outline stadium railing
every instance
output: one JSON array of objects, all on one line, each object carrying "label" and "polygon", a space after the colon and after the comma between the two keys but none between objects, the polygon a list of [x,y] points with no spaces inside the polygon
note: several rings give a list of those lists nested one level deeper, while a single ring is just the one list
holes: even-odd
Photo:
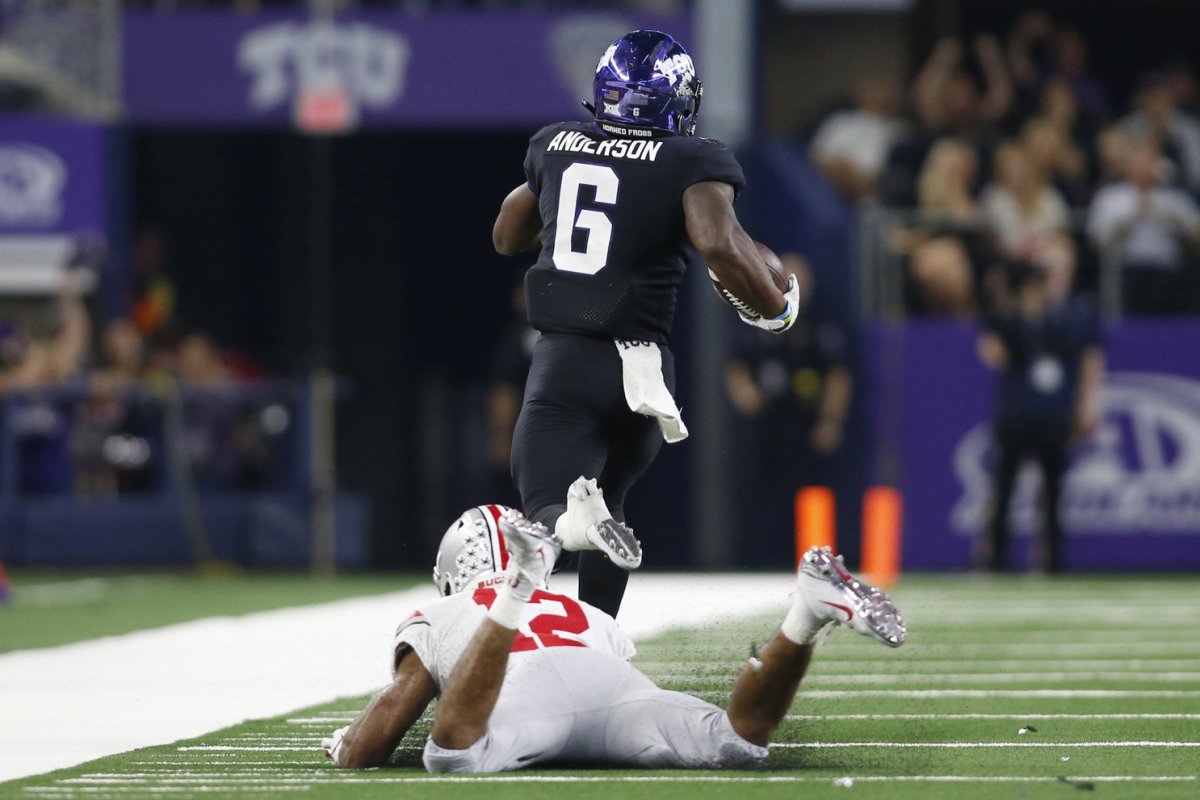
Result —
[{"label": "stadium railing", "polygon": [[[991,233],[983,222],[973,225],[949,224],[945,217],[913,209],[889,208],[876,205],[864,205],[859,212],[856,239],[857,264],[861,282],[859,296],[862,319],[867,320],[880,317],[896,319],[905,317],[909,310],[906,303],[906,253],[893,245],[898,235],[914,229],[939,230],[954,229],[983,237]],[[1067,233],[1075,244],[1076,272],[1075,285],[1093,292],[1103,316],[1111,320],[1121,316],[1122,303],[1120,265],[1114,256],[1117,245],[1102,253],[1088,242],[1085,234],[1087,219],[1086,211],[1076,210],[1071,213]],[[975,263],[971,266],[977,271],[986,268],[989,264]]]},{"label": "stadium railing", "polygon": [[[311,505],[315,496],[310,458],[312,406],[308,383],[295,379],[191,385],[160,378],[110,390],[86,383],[10,392],[0,398],[0,559],[21,563],[172,563],[228,561],[259,565],[308,563],[311,555]],[[368,514],[365,501],[354,493],[339,492],[336,501],[338,562],[358,565],[365,561]]]}]

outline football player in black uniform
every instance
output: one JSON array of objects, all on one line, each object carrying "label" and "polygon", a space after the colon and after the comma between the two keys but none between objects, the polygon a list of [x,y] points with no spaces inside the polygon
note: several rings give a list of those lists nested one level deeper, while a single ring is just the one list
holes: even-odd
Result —
[{"label": "football player in black uniform", "polygon": [[688,435],[672,397],[676,371],[668,344],[678,289],[691,248],[698,250],[723,288],[741,300],[743,321],[777,334],[792,326],[799,302],[794,280],[785,294],[778,289],[754,243],[737,221],[732,205],[745,180],[733,153],[719,141],[694,136],[702,89],[688,52],[668,34],[645,30],[629,33],[611,45],[600,59],[594,84],[593,122],[558,122],[533,135],[525,162],[526,181],[505,197],[493,229],[496,251],[510,256],[540,246],[540,255],[525,277],[529,320],[539,332],[513,446],[512,469],[526,515],[552,530],[567,550],[583,551],[579,560],[579,597],[616,616],[631,569],[641,565],[641,545],[624,522],[623,503],[627,491],[653,460],[663,440],[678,441]]}]

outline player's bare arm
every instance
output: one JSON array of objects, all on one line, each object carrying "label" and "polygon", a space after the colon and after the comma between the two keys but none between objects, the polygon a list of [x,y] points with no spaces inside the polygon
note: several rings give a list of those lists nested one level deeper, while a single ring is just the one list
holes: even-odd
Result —
[{"label": "player's bare arm", "polygon": [[539,211],[537,197],[529,188],[527,184],[523,183],[509,193],[502,203],[500,211],[493,228],[493,244],[498,253],[511,256],[533,249],[538,246],[543,225]]},{"label": "player's bare arm", "polygon": [[345,768],[362,769],[385,765],[409,729],[421,716],[437,694],[437,685],[417,654],[410,650],[401,660],[395,672],[393,682],[375,696],[335,743],[334,759],[338,766]]},{"label": "player's bare arm", "polygon": [[763,317],[776,318],[785,310],[786,300],[774,283],[753,241],[739,223],[733,208],[734,188],[725,182],[703,181],[692,185],[684,191],[682,200],[688,237],[707,262],[724,287],[748,304]]},{"label": "player's bare arm", "polygon": [[488,616],[483,620],[448,680],[440,701],[429,739],[435,746],[449,750],[467,750],[483,737],[500,693],[523,609],[538,587],[544,587],[561,547],[544,525],[531,522],[515,510],[507,510],[497,524],[510,560],[510,567],[488,610]]},{"label": "player's bare arm", "polygon": [[775,732],[790,708],[813,654],[813,643],[800,644],[789,640],[779,631],[757,653],[758,664],[745,665],[735,681],[727,711],[731,725],[738,734],[751,743],[764,747],[768,746]]},{"label": "player's bare arm", "polygon": [[485,619],[474,637],[472,644],[464,654],[451,677],[437,713],[430,737],[439,746],[450,749],[467,749],[486,733],[489,718],[498,698],[516,631],[505,627],[490,619]]}]

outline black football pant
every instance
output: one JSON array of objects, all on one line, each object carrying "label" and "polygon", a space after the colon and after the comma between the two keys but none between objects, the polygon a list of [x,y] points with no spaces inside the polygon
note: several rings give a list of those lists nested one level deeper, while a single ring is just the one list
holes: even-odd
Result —
[{"label": "black football pant", "polygon": [[[512,470],[526,516],[553,529],[555,521],[566,509],[566,489],[577,477],[597,478],[613,518],[624,523],[624,502],[627,492],[653,461],[663,442],[657,420],[632,412],[625,401],[621,360],[613,340],[561,333],[543,333],[535,344],[523,405],[514,430]],[[581,599],[616,617],[629,575],[598,552],[587,551],[579,554],[579,593]],[[663,346],[663,370],[667,388],[674,391],[674,364],[670,352]]]},{"label": "black football pant", "polygon": [[1051,572],[1061,571],[1063,564],[1063,531],[1058,507],[1061,494],[1062,479],[1067,467],[1067,447],[1071,431],[1071,421],[1066,417],[1055,419],[1000,420],[995,423],[994,432],[997,455],[994,502],[989,528],[991,550],[989,566],[994,570],[1004,570],[1008,565],[1009,525],[1009,507],[1020,466],[1027,457],[1034,457],[1041,466],[1043,481],[1041,541],[1043,546],[1043,568]]}]

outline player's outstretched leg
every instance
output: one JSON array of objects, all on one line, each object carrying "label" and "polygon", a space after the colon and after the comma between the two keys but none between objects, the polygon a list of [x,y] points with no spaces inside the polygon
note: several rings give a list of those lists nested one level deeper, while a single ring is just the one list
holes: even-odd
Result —
[{"label": "player's outstretched leg", "polygon": [[598,550],[606,554],[613,563],[626,570],[638,569],[642,561],[641,543],[635,538],[633,530],[623,523],[614,520],[603,499],[603,493],[596,480],[579,476],[567,490],[567,510],[556,520],[554,535],[567,551]]},{"label": "player's outstretched leg", "polygon": [[785,623],[785,632],[790,624],[794,630],[816,631],[831,623],[844,624],[857,632],[891,647],[899,647],[906,640],[906,629],[899,611],[887,595],[878,588],[860,580],[845,569],[841,556],[834,557],[828,547],[813,547],[802,556],[797,575],[797,590],[793,598],[793,606]]}]

